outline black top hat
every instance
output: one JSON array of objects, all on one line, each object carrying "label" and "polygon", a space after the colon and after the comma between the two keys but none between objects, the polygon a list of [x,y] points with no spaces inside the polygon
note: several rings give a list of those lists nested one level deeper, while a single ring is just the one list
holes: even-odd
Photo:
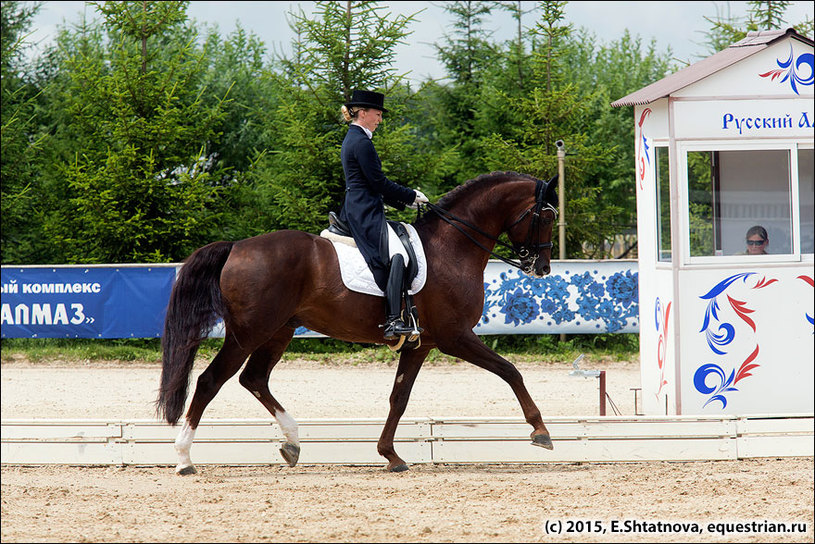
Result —
[{"label": "black top hat", "polygon": [[354,107],[373,108],[385,112],[389,111],[384,106],[384,95],[377,92],[361,90],[354,90],[350,102],[346,104],[346,107]]}]

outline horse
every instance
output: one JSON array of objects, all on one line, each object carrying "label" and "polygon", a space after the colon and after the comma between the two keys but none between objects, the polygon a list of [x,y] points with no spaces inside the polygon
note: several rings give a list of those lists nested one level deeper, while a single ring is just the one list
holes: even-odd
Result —
[{"label": "horse", "polygon": [[[277,421],[285,438],[279,452],[290,466],[295,466],[301,453],[297,423],[270,393],[269,376],[300,326],[336,339],[357,343],[393,344],[383,339],[381,325],[384,307],[381,297],[349,291],[342,282],[336,251],[328,239],[298,230],[281,230],[237,241],[217,241],[199,248],[184,261],[170,295],[162,339],[162,367],[156,413],[175,427],[184,409],[194,358],[199,346],[220,317],[224,322],[223,346],[199,377],[182,427],[174,443],[178,456],[177,475],[196,473],[189,451],[204,410],[226,381],[243,368],[238,382],[252,393]],[[547,182],[517,172],[496,172],[481,175],[452,190],[418,216],[413,225],[423,245],[426,257],[427,283],[413,298],[423,332],[418,347],[401,351],[389,400],[390,409],[376,448],[386,460],[388,472],[408,471],[408,464],[394,451],[394,436],[418,372],[432,348],[495,373],[511,387],[530,426],[532,444],[553,450],[550,434],[516,367],[484,344],[473,331],[482,316],[484,300],[483,274],[490,256],[499,257],[532,276],[542,277],[550,272],[552,226],[557,212],[556,177]],[[518,260],[509,260],[493,252],[497,243],[513,250]],[[497,239],[506,232],[509,245]]]}]

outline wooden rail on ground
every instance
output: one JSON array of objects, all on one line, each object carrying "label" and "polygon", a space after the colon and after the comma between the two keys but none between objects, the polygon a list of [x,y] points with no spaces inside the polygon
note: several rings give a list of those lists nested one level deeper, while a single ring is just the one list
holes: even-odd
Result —
[{"label": "wooden rail on ground", "polygon": [[[724,416],[629,416],[554,418],[545,420],[554,442],[554,451],[530,446],[530,427],[519,418],[403,418],[396,433],[396,449],[410,463],[515,463],[728,460],[761,457],[790,457],[813,456],[813,413],[796,415]],[[176,459],[173,443],[180,428],[149,420],[116,421],[88,420],[2,420],[2,465],[66,464],[71,465],[175,465]],[[212,420],[201,421],[191,452],[195,464],[249,465],[284,464],[277,450],[284,437],[273,420]],[[384,419],[305,419],[300,421],[301,464],[377,465],[384,462],[375,449]]]}]

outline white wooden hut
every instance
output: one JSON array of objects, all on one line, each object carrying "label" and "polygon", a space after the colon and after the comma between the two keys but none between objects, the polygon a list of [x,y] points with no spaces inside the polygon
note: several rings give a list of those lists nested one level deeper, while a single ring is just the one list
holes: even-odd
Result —
[{"label": "white wooden hut", "polygon": [[[634,106],[638,229],[642,407],[644,414],[773,414],[812,413],[814,396],[813,265],[813,40],[791,30],[751,32],[746,38],[713,55],[614,102],[612,106]],[[766,231],[766,243],[747,249],[746,240],[761,242]]]}]

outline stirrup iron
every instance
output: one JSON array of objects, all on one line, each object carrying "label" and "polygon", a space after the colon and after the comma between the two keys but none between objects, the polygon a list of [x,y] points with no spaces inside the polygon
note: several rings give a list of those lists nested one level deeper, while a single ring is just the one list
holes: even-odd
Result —
[{"label": "stirrup iron", "polygon": [[413,329],[404,323],[401,317],[395,317],[391,319],[390,318],[382,325],[379,326],[385,329],[383,333],[386,340],[390,340],[401,336],[405,336],[413,333]]}]

